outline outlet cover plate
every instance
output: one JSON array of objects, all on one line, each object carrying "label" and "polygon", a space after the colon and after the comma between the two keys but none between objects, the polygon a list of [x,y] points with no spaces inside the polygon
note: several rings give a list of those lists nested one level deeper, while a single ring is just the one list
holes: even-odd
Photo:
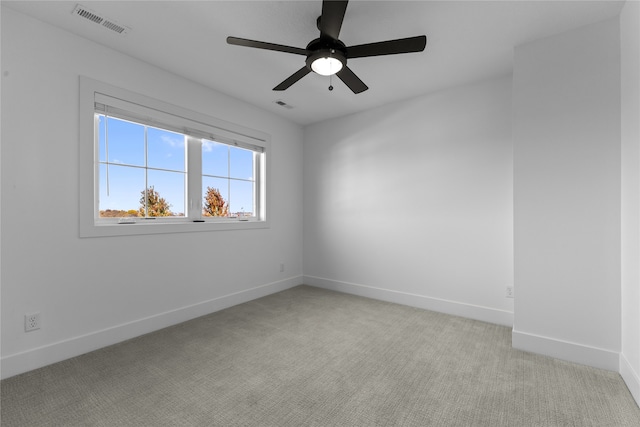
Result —
[{"label": "outlet cover plate", "polygon": [[40,329],[41,325],[41,322],[40,313],[32,313],[30,314],[25,314],[25,332],[29,332],[35,330]]},{"label": "outlet cover plate", "polygon": [[506,295],[504,295],[508,298],[514,298],[514,288],[512,285],[508,285],[506,288]]}]

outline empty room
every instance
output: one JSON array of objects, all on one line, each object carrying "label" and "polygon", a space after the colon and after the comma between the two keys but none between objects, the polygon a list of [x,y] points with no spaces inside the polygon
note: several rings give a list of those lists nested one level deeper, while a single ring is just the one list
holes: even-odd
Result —
[{"label": "empty room", "polygon": [[564,1],[74,1],[0,1],[0,213],[1,426],[639,426],[640,414],[640,0]]}]

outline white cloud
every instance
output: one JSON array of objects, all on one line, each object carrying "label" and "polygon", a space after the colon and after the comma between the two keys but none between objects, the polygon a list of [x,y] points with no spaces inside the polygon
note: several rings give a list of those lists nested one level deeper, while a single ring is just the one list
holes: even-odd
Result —
[{"label": "white cloud", "polygon": [[212,152],[215,146],[219,145],[219,143],[214,141],[206,140],[203,139],[202,142],[202,151],[205,152]]},{"label": "white cloud", "polygon": [[184,147],[184,137],[174,137],[168,134],[162,134],[160,137],[162,141],[170,146],[170,147],[175,148],[180,148]]}]

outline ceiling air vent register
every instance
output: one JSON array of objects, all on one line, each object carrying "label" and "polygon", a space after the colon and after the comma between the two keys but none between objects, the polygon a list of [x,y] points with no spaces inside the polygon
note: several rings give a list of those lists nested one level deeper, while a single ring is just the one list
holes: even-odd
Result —
[{"label": "ceiling air vent register", "polygon": [[73,12],[73,15],[83,18],[102,26],[103,27],[122,35],[126,35],[132,28],[116,23],[115,21],[102,16],[94,11],[79,4],[77,4]]},{"label": "ceiling air vent register", "polygon": [[273,102],[277,103],[276,104],[287,109],[293,109],[294,107],[281,100],[277,100]]}]

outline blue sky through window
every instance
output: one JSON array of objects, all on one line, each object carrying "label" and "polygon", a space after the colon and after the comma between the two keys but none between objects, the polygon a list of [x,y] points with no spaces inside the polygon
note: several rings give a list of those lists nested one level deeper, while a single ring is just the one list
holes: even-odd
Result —
[{"label": "blue sky through window", "polygon": [[[175,215],[182,215],[186,213],[186,137],[181,134],[103,115],[98,115],[99,157],[99,210],[103,211],[108,209],[119,211],[139,211],[141,193],[146,188],[151,187],[171,205],[170,210]],[[202,198],[206,193],[208,187],[217,188],[229,206],[229,212],[234,214],[242,211],[253,214],[253,197],[255,181],[253,174],[254,153],[248,150],[212,141],[202,140]]]},{"label": "blue sky through window", "polygon": [[213,141],[204,140],[202,154],[203,182],[202,186],[204,198],[208,187],[217,188],[222,196],[229,204],[229,212],[235,214],[243,212],[248,213],[253,213],[253,194],[255,181],[253,174],[253,152],[248,150]]}]

